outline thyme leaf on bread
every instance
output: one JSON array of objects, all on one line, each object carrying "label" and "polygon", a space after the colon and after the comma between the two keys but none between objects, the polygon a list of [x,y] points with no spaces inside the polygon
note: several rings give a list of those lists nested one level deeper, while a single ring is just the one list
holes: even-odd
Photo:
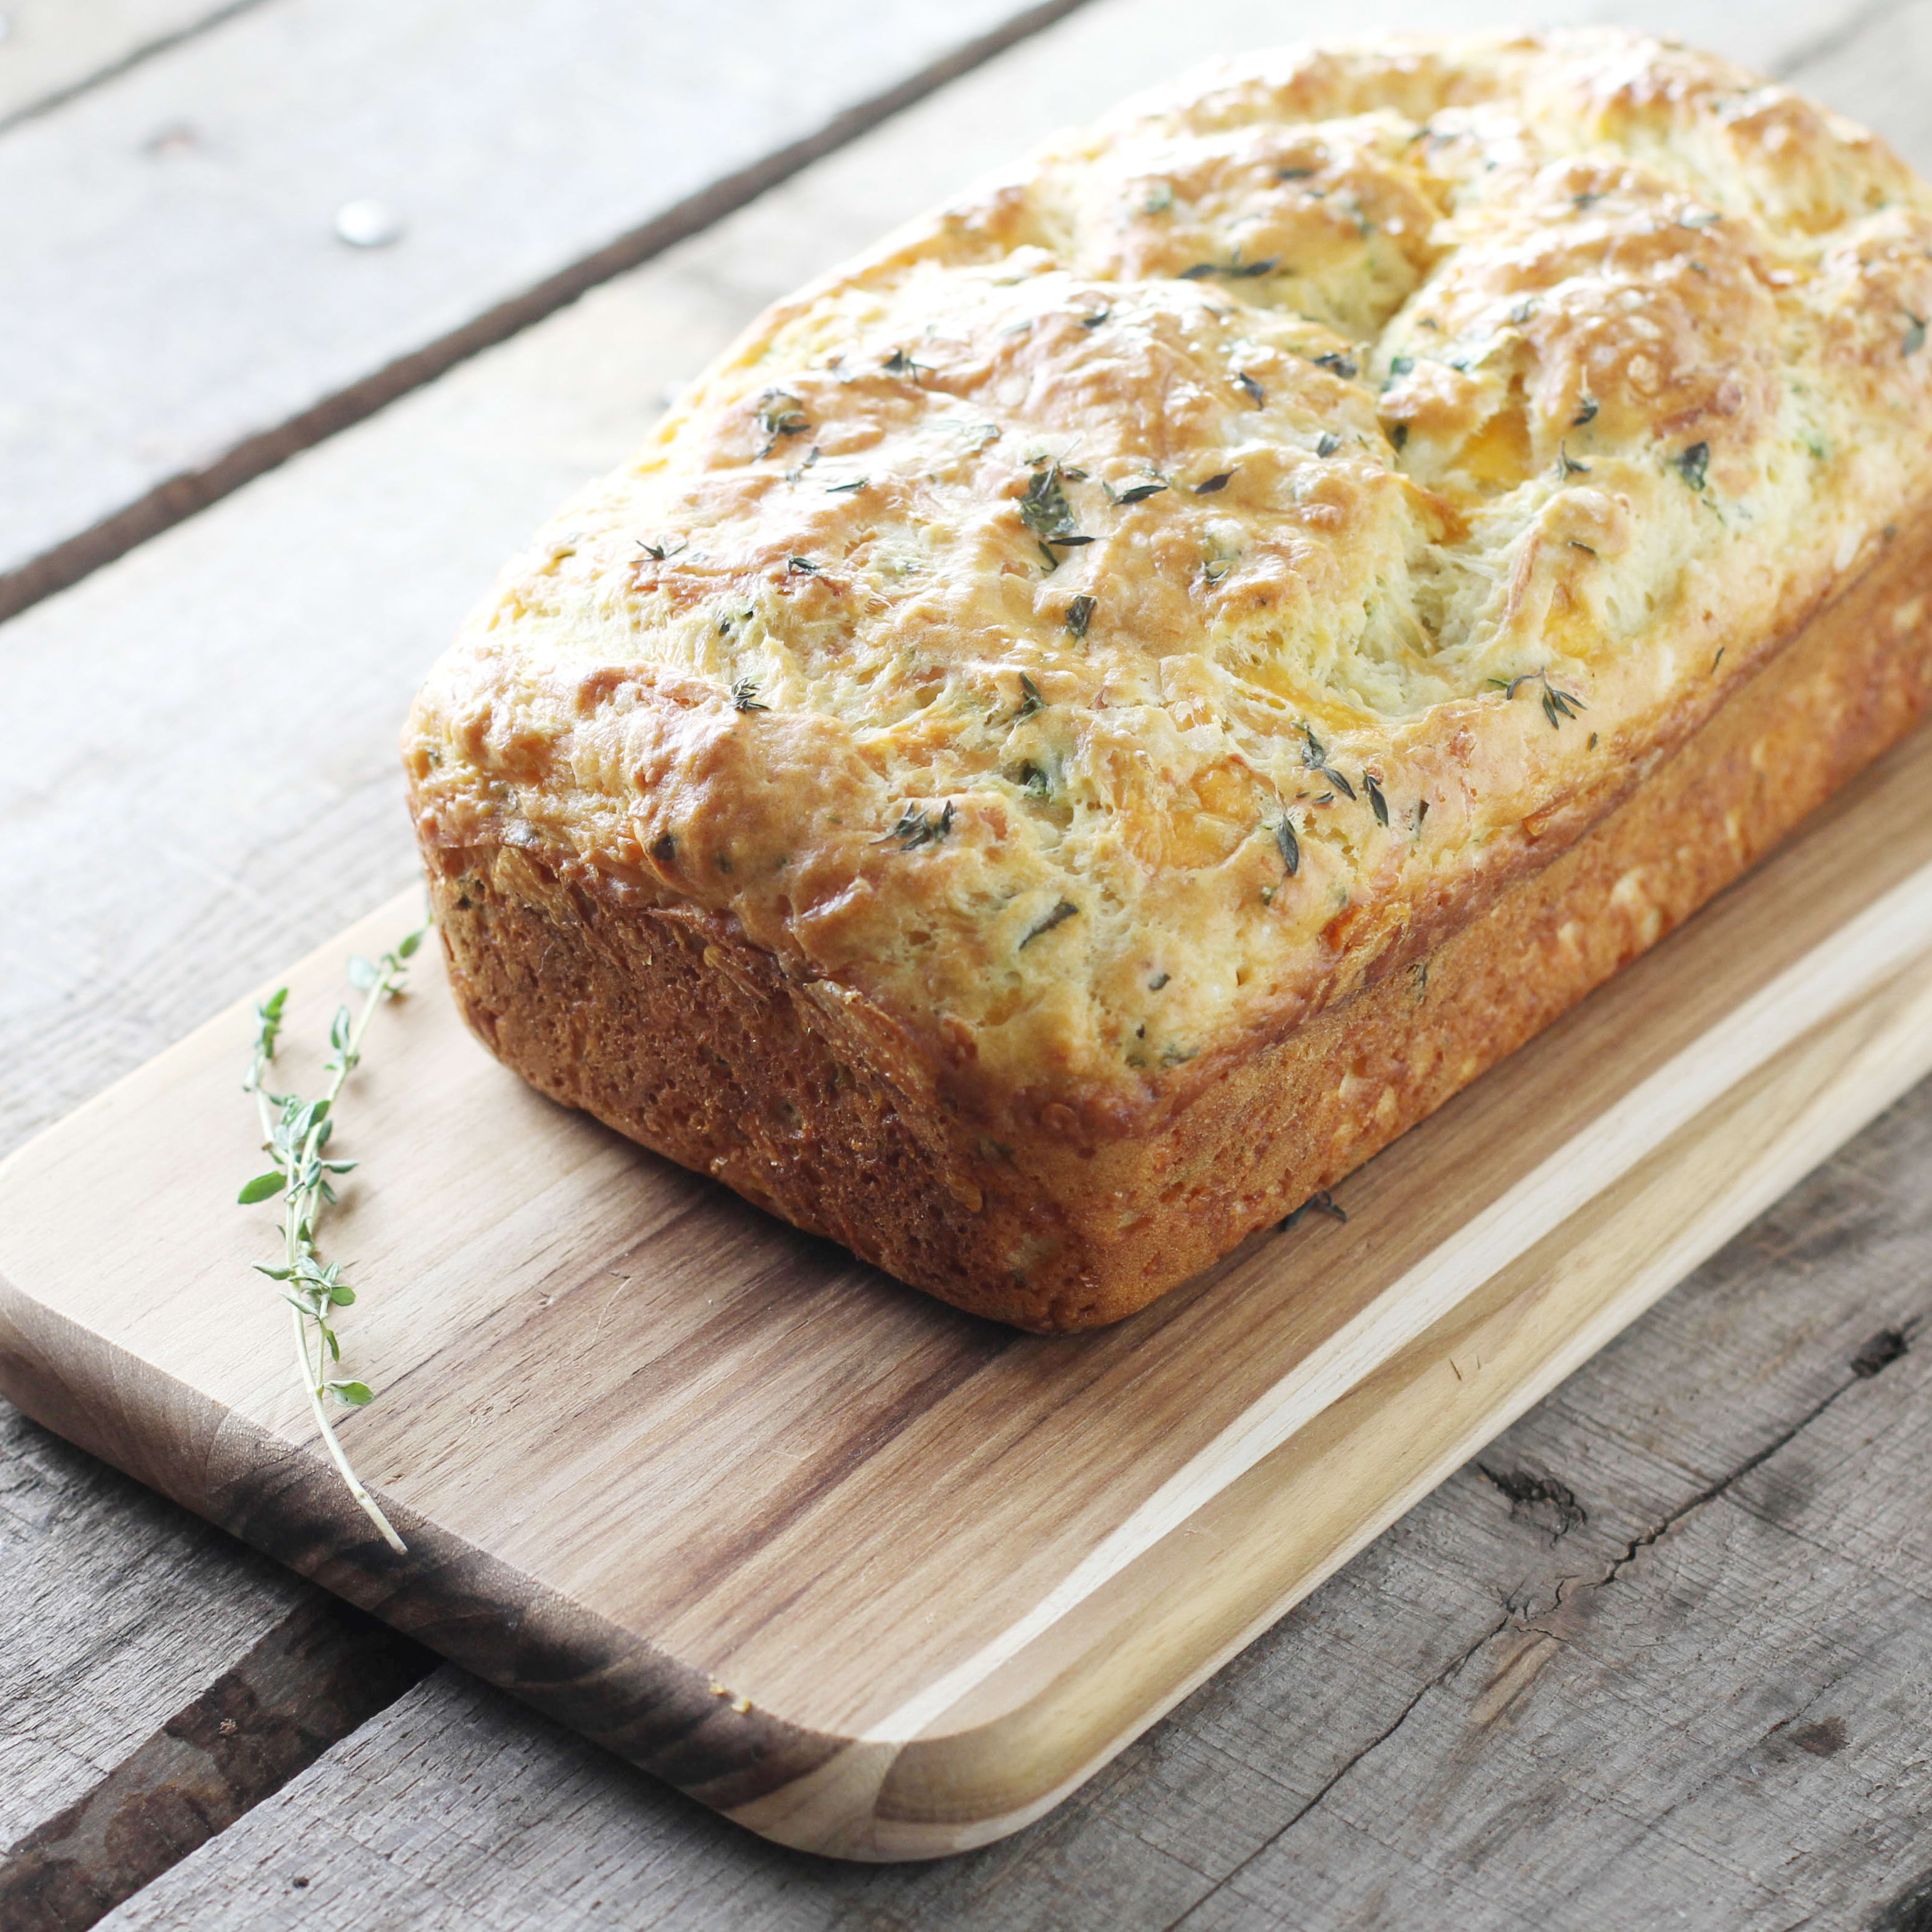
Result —
[{"label": "thyme leaf on bread", "polygon": [[1180,271],[1178,279],[1197,281],[1212,278],[1238,280],[1254,279],[1274,274],[1279,266],[1279,258],[1272,256],[1249,262],[1241,260],[1239,249],[1235,249],[1228,262],[1221,263],[1210,261],[1197,263]]},{"label": "thyme leaf on bread", "polygon": [[1352,784],[1328,762],[1326,748],[1308,724],[1304,722],[1300,727],[1306,740],[1304,756],[1304,766],[1316,771],[1352,803],[1357,796]]},{"label": "thyme leaf on bread", "polygon": [[323,1209],[337,1201],[332,1180],[357,1164],[326,1157],[335,1122],[334,1109],[350,1075],[360,1062],[368,1026],[378,1006],[404,991],[409,961],[429,930],[425,924],[373,962],[358,954],[348,962],[348,977],[363,997],[359,1012],[340,1006],[331,1025],[328,1084],[319,1099],[272,1092],[264,1083],[285,1021],[289,988],[281,987],[256,1006],[258,1030],[243,1090],[254,1094],[272,1167],[244,1184],[237,1198],[244,1206],[281,1196],[283,1256],[279,1265],[255,1264],[258,1271],[279,1283],[291,1312],[298,1377],[325,1445],[350,1493],[395,1551],[404,1552],[406,1546],[355,1472],[332,1426],[323,1400],[326,1395],[348,1406],[362,1406],[373,1399],[371,1389],[360,1380],[331,1376],[342,1353],[333,1323],[335,1310],[354,1303],[356,1292],[341,1280],[341,1262],[322,1261],[315,1238]]},{"label": "thyme leaf on bread", "polygon": [[1285,812],[1274,828],[1274,838],[1283,862],[1286,874],[1292,878],[1298,873],[1300,856],[1299,842],[1287,815]]},{"label": "thyme leaf on bread", "polygon": [[1540,699],[1542,710],[1552,729],[1559,728],[1564,719],[1574,717],[1588,706],[1579,695],[1554,686],[1550,680],[1546,668],[1509,678],[1490,677],[1486,682],[1502,692],[1505,699],[1513,699],[1520,688],[1526,683],[1540,682],[1543,687]]},{"label": "thyme leaf on bread", "polygon": [[1070,901],[1061,899],[1054,908],[1028,932],[1020,942],[1018,950],[1023,950],[1037,939],[1078,914],[1078,908]]},{"label": "thyme leaf on bread", "polygon": [[907,803],[900,818],[882,838],[872,842],[876,844],[896,842],[902,852],[909,852],[928,844],[937,844],[950,835],[956,815],[954,804],[949,800],[937,816],[929,814],[924,807]]},{"label": "thyme leaf on bread", "polygon": [[1706,487],[1707,472],[1710,452],[1708,442],[1701,441],[1690,446],[1670,460],[1691,489],[1701,491]]},{"label": "thyme leaf on bread", "polygon": [[1036,537],[1052,562],[1058,564],[1047,546],[1082,546],[1092,542],[1092,537],[1079,532],[1062,484],[1063,471],[1058,463],[1050,462],[1035,469],[1020,502],[1020,516],[1027,529]]}]

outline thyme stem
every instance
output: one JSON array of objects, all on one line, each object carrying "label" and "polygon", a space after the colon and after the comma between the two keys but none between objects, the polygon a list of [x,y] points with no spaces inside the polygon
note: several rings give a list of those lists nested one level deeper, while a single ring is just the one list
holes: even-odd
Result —
[{"label": "thyme stem", "polygon": [[247,1183],[239,1196],[244,1205],[284,1193],[283,1264],[258,1270],[281,1282],[291,1313],[292,1339],[299,1380],[322,1440],[351,1496],[396,1552],[406,1554],[406,1546],[356,1474],[330,1421],[322,1398],[328,1394],[353,1406],[372,1399],[365,1383],[328,1378],[328,1364],[340,1358],[340,1347],[328,1318],[334,1308],[354,1301],[355,1292],[341,1281],[340,1263],[322,1264],[315,1246],[315,1228],[323,1208],[336,1199],[330,1178],[356,1165],[323,1157],[333,1129],[333,1110],[358,1061],[376,1008],[404,990],[407,961],[421,944],[426,927],[411,934],[376,962],[356,956],[350,961],[350,979],[364,994],[359,1012],[340,1007],[330,1030],[329,1083],[319,1100],[270,1093],[263,1082],[282,1027],[288,989],[282,987],[257,1007],[258,1033],[244,1090],[254,1093],[273,1169]]}]

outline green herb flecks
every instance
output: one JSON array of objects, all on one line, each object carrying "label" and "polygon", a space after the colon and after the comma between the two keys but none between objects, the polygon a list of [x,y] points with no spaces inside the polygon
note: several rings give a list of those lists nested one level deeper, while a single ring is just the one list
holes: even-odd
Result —
[{"label": "green herb flecks", "polygon": [[1015,714],[1016,722],[1033,716],[1043,708],[1046,701],[1030,676],[1024,671],[1019,674],[1019,682],[1022,694],[1021,703]]},{"label": "green herb flecks", "polygon": [[330,1422],[323,1398],[358,1407],[373,1399],[366,1382],[330,1374],[342,1354],[334,1324],[334,1310],[354,1303],[356,1292],[341,1280],[341,1263],[321,1260],[316,1234],[323,1209],[337,1201],[332,1180],[356,1165],[326,1155],[335,1124],[334,1108],[350,1075],[360,1062],[369,1024],[378,1006],[403,992],[407,965],[429,928],[425,925],[374,961],[353,955],[347,964],[350,981],[363,997],[359,1012],[340,1006],[330,1028],[331,1058],[324,1064],[329,1083],[317,1100],[272,1092],[264,1083],[284,1024],[289,988],[281,987],[256,1007],[257,1032],[243,1090],[255,1096],[271,1168],[244,1184],[237,1198],[244,1205],[283,1197],[282,1259],[278,1266],[256,1264],[258,1271],[282,1285],[283,1298],[290,1308],[298,1376],[324,1444],[352,1497],[398,1553],[406,1546],[354,1471]]},{"label": "green herb flecks", "polygon": [[1676,468],[1686,484],[1693,489],[1701,491],[1706,488],[1710,450],[1708,442],[1701,441],[1690,446],[1670,458],[1671,464]]},{"label": "green herb flecks", "polygon": [[1096,604],[1096,598],[1090,595],[1083,593],[1075,596],[1070,602],[1065,617],[1065,628],[1069,634],[1077,639],[1085,638]]},{"label": "green herb flecks", "polygon": [[730,696],[734,710],[740,712],[766,712],[770,708],[759,700],[758,682],[748,676],[740,676],[730,686]]},{"label": "green herb flecks", "polygon": [[682,540],[673,544],[662,540],[656,544],[640,538],[638,542],[638,547],[650,560],[662,562],[680,553],[687,548],[687,542]]},{"label": "green herb flecks", "polygon": [[1324,431],[1318,436],[1316,447],[1316,453],[1318,457],[1324,459],[1334,454],[1341,446],[1341,438],[1330,432]]},{"label": "green herb flecks", "polygon": [[1264,406],[1266,400],[1266,392],[1261,383],[1246,371],[1239,371],[1234,375],[1236,384],[1249,399],[1252,406],[1258,408]]},{"label": "green herb flecks", "polygon": [[1549,680],[1546,668],[1522,674],[1512,679],[1490,678],[1488,684],[1502,691],[1506,699],[1513,699],[1520,688],[1526,683],[1541,684],[1540,705],[1552,728],[1558,728],[1565,718],[1573,718],[1588,706],[1578,694],[1557,688]]},{"label": "green herb flecks", "polygon": [[770,388],[759,398],[755,420],[769,440],[759,453],[761,459],[771,454],[782,440],[809,432],[813,426],[804,414],[798,398],[782,389]]},{"label": "green herb flecks", "polygon": [[1354,380],[1359,374],[1358,364],[1353,358],[1338,352],[1328,352],[1312,358],[1316,366],[1325,368],[1342,380]]},{"label": "green herb flecks", "polygon": [[1073,902],[1063,899],[1022,938],[1017,950],[1022,950],[1043,935],[1078,914],[1078,908]]},{"label": "green herb flecks", "polygon": [[931,367],[917,362],[904,348],[896,348],[881,364],[882,370],[889,374],[916,382],[920,375],[931,373]]},{"label": "green herb flecks", "polygon": [[900,819],[877,844],[896,843],[902,852],[910,852],[924,846],[940,842],[949,835],[955,820],[955,807],[949,800],[938,815],[930,814],[924,807],[907,804],[903,808]]},{"label": "green herb flecks", "polygon": [[809,558],[801,554],[794,554],[787,557],[787,574],[812,575],[818,574],[820,567]]},{"label": "green herb flecks", "polygon": [[1594,420],[1599,412],[1600,405],[1597,398],[1586,394],[1580,399],[1577,412],[1570,420],[1570,426],[1578,428],[1586,426]]},{"label": "green herb flecks", "polygon": [[1386,797],[1378,780],[1372,773],[1365,772],[1364,776],[1364,789],[1372,813],[1378,824],[1385,827],[1389,824],[1389,812]]},{"label": "green herb flecks", "polygon": [[862,490],[868,487],[869,478],[866,476],[861,476],[855,479],[839,484],[826,486],[826,494],[851,494]]},{"label": "green herb flecks", "polygon": [[1192,494],[1204,495],[1217,494],[1226,488],[1234,472],[1232,470],[1216,473],[1192,487]]},{"label": "green herb flecks", "polygon": [[1589,473],[1590,466],[1570,458],[1564,446],[1559,442],[1558,458],[1556,472],[1558,482],[1567,482],[1570,476]]},{"label": "green herb flecks", "polygon": [[1910,326],[1902,338],[1901,355],[1909,358],[1924,346],[1927,334],[1928,321],[1909,310],[1905,310]]},{"label": "green herb flecks", "polygon": [[1063,472],[1057,463],[1048,462],[1035,470],[1018,506],[1022,522],[1046,551],[1051,566],[1058,566],[1050,547],[1073,547],[1091,543],[1093,538],[1079,532],[1062,483]]},{"label": "green herb flecks", "polygon": [[1128,506],[1144,501],[1154,495],[1168,490],[1171,486],[1166,479],[1152,475],[1149,481],[1130,485],[1128,488],[1118,492],[1103,481],[1102,488],[1117,506]]}]

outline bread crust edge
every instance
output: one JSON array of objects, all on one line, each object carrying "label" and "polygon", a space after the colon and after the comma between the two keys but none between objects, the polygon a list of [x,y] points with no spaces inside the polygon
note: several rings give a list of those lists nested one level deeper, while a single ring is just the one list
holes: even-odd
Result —
[{"label": "bread crust edge", "polygon": [[446,844],[418,818],[431,898],[460,1011],[485,1046],[538,1090],[930,1293],[973,1312],[1039,1333],[1088,1329],[1129,1316],[1340,1180],[1568,1010],[1755,864],[1810,814],[1912,727],[1932,701],[1932,514],[1898,530],[1870,568],[1802,625],[1599,822],[1516,879],[1496,899],[1416,959],[1274,1040],[1249,1043],[1161,1118],[1113,1136],[1053,1101],[996,1118],[968,1111],[913,1030],[850,987],[799,976],[722,914],[627,900],[573,854],[539,844]]}]

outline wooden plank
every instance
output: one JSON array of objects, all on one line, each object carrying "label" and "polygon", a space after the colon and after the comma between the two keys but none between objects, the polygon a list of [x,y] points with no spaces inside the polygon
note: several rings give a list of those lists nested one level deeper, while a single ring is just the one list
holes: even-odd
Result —
[{"label": "wooden plank", "polygon": [[260,0],[8,0],[0,38],[0,132],[30,114],[45,112],[89,86]]},{"label": "wooden plank", "polygon": [[8,1719],[0,1728],[0,1845],[8,1844],[82,1794],[137,1745],[160,1720],[200,1692],[212,1676],[205,1630],[218,1628],[224,1652],[236,1654],[277,1625],[309,1593],[294,1580],[8,1408],[0,1408],[0,1619],[14,1635],[0,1650],[0,1704]]},{"label": "wooden plank", "polygon": [[[1078,18],[1054,39],[1055,72],[1010,59],[689,245],[243,495],[4,634],[20,719],[7,804],[10,921],[0,940],[9,1142],[201,1018],[288,951],[313,942],[402,880],[409,862],[394,803],[385,707],[394,707],[473,588],[564,488],[633,442],[664,381],[693,369],[757,303],[1011,148],[1028,128],[1100,105],[1174,42],[1124,29],[1078,40]],[[1429,1664],[1432,1617],[1364,1667],[1342,1651],[1294,1692],[1301,1708],[1334,1676],[1350,1710]],[[1773,65],[1826,20],[1768,8],[1681,29]],[[136,1736],[172,1707],[170,1691],[142,1710],[139,1664],[58,1687],[69,1709],[100,1693]],[[1460,1587],[1484,1592],[1498,1559],[1482,1541],[1452,1549],[1428,1580],[1437,1600]],[[191,1650],[211,1676],[234,1655],[218,1615],[182,1629],[172,1663]],[[1854,113],[1897,50],[1874,33],[1863,73],[1844,69],[1830,98]],[[1170,1827],[1179,1837],[1220,1830],[1195,1750],[1180,1773],[1198,1799]],[[1239,44],[1277,34],[1279,18],[1200,10],[1205,26]],[[1721,1438],[1731,1412],[1724,1402],[1680,1405],[1660,1426]],[[1910,120],[1887,130],[1922,160],[1929,145]],[[166,816],[130,820],[127,798],[166,800]],[[96,665],[97,687],[82,703],[70,674],[74,662]],[[1281,1742],[1262,1725],[1255,1762],[1278,1766]],[[1718,1336],[1706,1348],[1727,1370],[1743,1358]],[[272,851],[278,887],[264,892],[260,855]],[[280,649],[267,664],[257,643],[272,634]],[[151,729],[140,712],[165,697]]]},{"label": "wooden plank", "polygon": [[[386,1924],[418,1932],[477,1924],[563,1932],[609,1923],[693,1932],[779,1922],[801,1932],[868,1922],[946,1932],[1410,1924],[1584,1931],[1655,1923],[1780,1932],[1799,1923],[1858,1924],[1914,1885],[1924,1863],[1921,1700],[1932,1642],[1916,1584],[1884,1592],[1804,1546],[1819,1526],[1921,1537],[1932,1497],[1921,1356],[1895,1357],[1885,1337],[1924,1318],[1932,1272],[1932,1088],[1922,1087],[1588,1365],[1047,1820],[986,1850],[931,1866],[842,1868],[763,1847],[458,1672],[442,1671],[110,1922],[118,1932],[190,1923],[224,1932],[283,1926],[300,1891],[304,1922],[328,1932],[356,1924],[379,1874]],[[1577,1505],[1513,1502],[1484,1469],[1573,1493]],[[1777,1510],[1790,1533],[1768,1543],[1735,1516]],[[1875,1464],[1870,1442],[1900,1420],[1910,1432]],[[326,1820],[332,1856],[308,1856]],[[1436,1842],[1445,1808],[1460,1835]]]},{"label": "wooden plank", "polygon": [[263,1636],[242,1658],[76,1801],[36,1827],[0,1858],[0,1922],[12,1932],[80,1932],[221,1829],[420,1679],[432,1660],[419,1646],[333,1599],[320,1598],[302,1604]]},{"label": "wooden plank", "polygon": [[[706,10],[639,8],[604,0],[272,0],[0,136],[0,243],[10,266],[5,356],[36,377],[0,417],[0,615],[17,608],[705,222],[1076,1],[964,0],[940,10],[908,0],[818,0],[805,32],[764,0],[724,0]],[[338,208],[373,200],[386,246],[350,247],[336,231]]]}]

